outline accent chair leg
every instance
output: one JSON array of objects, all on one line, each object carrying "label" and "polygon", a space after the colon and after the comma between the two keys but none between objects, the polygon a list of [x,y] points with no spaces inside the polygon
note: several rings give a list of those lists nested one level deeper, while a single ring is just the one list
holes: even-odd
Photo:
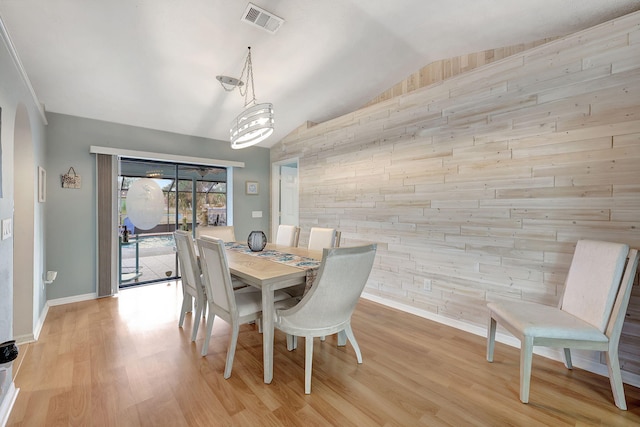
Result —
[{"label": "accent chair leg", "polygon": [[306,336],[305,339],[305,394],[311,394],[311,380],[312,370],[313,348],[313,336]]},{"label": "accent chair leg", "polygon": [[287,349],[288,351],[292,351],[296,349],[297,347],[297,337],[293,335],[289,334],[287,334],[286,337]]},{"label": "accent chair leg", "polygon": [[337,345],[340,346],[345,346],[347,341],[347,337],[345,332],[344,330],[337,333]]},{"label": "accent chair leg", "polygon": [[360,349],[358,344],[353,333],[351,326],[350,325],[342,331],[348,339],[353,347],[356,354],[357,360],[360,365],[362,362],[362,357]]}]

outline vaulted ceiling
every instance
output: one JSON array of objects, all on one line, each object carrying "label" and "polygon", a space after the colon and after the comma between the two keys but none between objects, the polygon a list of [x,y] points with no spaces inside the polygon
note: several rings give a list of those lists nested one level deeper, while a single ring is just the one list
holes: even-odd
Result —
[{"label": "vaulted ceiling", "polygon": [[253,0],[255,5],[285,20],[274,33],[241,21],[250,2],[231,0],[0,0],[0,14],[36,93],[46,111],[228,141],[230,121],[244,108],[244,98],[236,91],[226,92],[215,77],[221,75],[240,77],[249,45],[252,49],[255,91],[257,101],[274,103],[277,131],[260,146],[269,147],[307,121],[322,122],[355,110],[414,71],[433,61],[473,52],[569,34],[640,9],[639,0]]}]

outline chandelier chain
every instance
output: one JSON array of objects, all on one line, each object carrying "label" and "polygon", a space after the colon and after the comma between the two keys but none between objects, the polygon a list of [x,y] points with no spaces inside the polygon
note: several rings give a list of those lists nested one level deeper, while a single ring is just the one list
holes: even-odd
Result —
[{"label": "chandelier chain", "polygon": [[[246,75],[247,83],[243,92],[242,86],[238,87],[240,93],[245,99],[245,107],[251,103],[255,104],[256,101],[254,85],[252,64],[251,55],[251,47],[248,47],[248,54],[240,77],[240,81],[242,81],[246,71]],[[251,86],[252,99],[248,101],[249,87]]]}]

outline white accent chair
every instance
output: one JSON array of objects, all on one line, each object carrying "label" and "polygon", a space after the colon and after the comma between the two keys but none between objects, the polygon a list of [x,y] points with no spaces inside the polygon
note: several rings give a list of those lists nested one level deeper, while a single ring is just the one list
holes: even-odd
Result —
[{"label": "white accent chair", "polygon": [[311,227],[308,245],[308,249],[313,250],[317,250],[321,251],[325,248],[332,248],[339,247],[340,243],[340,232],[332,228]]},{"label": "white accent chair", "polygon": [[235,231],[233,226],[210,226],[206,227],[200,227],[196,228],[196,237],[198,238],[204,236],[214,237],[221,239],[225,242],[236,242]]},{"label": "white accent chair", "polygon": [[533,349],[535,345],[564,348],[565,367],[572,370],[570,348],[605,351],[611,385],[616,406],[623,410],[627,409],[619,364],[618,347],[622,328],[638,263],[638,251],[623,244],[582,240],[577,243],[559,306],[555,307],[528,302],[493,302],[488,304],[490,316],[487,345],[487,361],[493,362],[496,327],[498,322],[521,341],[520,372],[520,401],[528,404]]},{"label": "white accent chair", "polygon": [[[305,337],[305,393],[310,395],[314,337],[320,337],[336,333],[346,337],[351,343],[355,351],[358,363],[362,363],[362,356],[350,324],[352,314],[369,277],[375,258],[376,244],[364,245],[366,246],[324,249],[322,262],[314,284],[298,304],[291,308],[276,310],[275,327],[286,333],[289,345],[290,338],[300,336]],[[339,341],[339,345],[346,345],[346,338],[343,343]],[[288,345],[289,349],[295,348]]]},{"label": "white accent chair", "polygon": [[195,341],[199,327],[200,321],[200,317],[204,315],[204,309],[206,302],[206,297],[204,287],[201,280],[200,268],[198,264],[193,240],[190,232],[177,230],[174,234],[181,273],[181,279],[183,290],[183,301],[180,314],[179,323],[179,327],[183,327],[185,317],[186,313],[192,310],[194,299],[196,311],[193,320],[193,328],[191,337],[191,341]]},{"label": "white accent chair", "polygon": [[286,225],[282,224],[278,226],[275,244],[278,245],[293,247],[297,247],[298,245],[299,236],[300,228],[294,225]]},{"label": "white accent chair", "polygon": [[[206,356],[212,331],[215,316],[220,317],[231,325],[232,332],[228,348],[224,374],[225,379],[231,376],[233,363],[240,325],[246,323],[259,322],[262,309],[262,297],[259,289],[250,287],[234,290],[227,259],[224,243],[221,239],[205,236],[197,239],[198,248],[200,255],[206,296],[208,305],[207,332],[201,352],[201,356]],[[276,302],[282,306],[286,306],[293,303],[289,295],[281,291],[276,291],[274,297]]]}]

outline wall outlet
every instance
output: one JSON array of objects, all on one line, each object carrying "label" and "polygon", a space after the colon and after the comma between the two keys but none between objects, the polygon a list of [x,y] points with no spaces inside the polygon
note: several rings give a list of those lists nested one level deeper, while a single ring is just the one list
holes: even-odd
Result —
[{"label": "wall outlet", "polygon": [[262,218],[262,211],[252,211],[252,218]]},{"label": "wall outlet", "polygon": [[424,279],[423,285],[423,289],[426,291],[431,291],[432,289],[432,283],[431,279]]},{"label": "wall outlet", "polygon": [[8,219],[4,219],[1,221],[2,235],[2,240],[9,239],[12,235],[12,220],[13,219],[9,218]]}]

